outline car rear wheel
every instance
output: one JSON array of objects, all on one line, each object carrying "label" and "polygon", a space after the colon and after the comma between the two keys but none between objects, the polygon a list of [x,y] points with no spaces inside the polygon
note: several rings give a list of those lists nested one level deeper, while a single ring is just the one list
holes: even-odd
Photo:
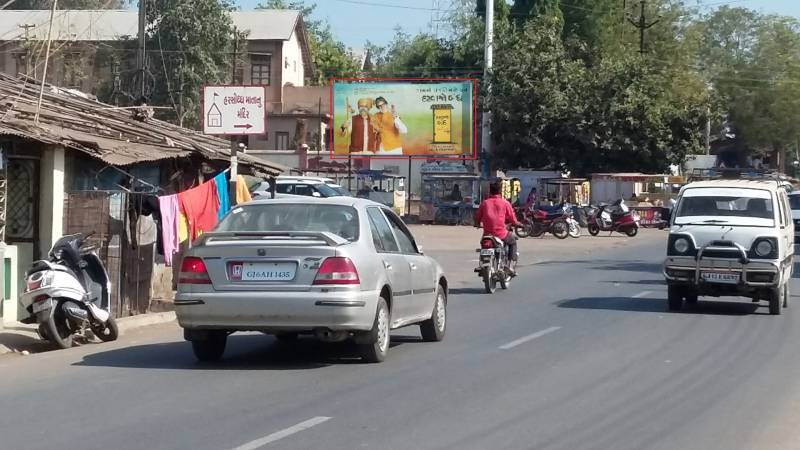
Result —
[{"label": "car rear wheel", "polygon": [[372,330],[368,332],[369,336],[365,344],[360,345],[361,354],[364,361],[368,363],[378,363],[384,361],[389,348],[390,336],[390,312],[388,308],[386,300],[380,296],[378,303]]},{"label": "car rear wheel", "polygon": [[682,291],[679,287],[675,286],[668,286],[668,309],[671,311],[678,311],[682,309],[683,303],[683,295]]},{"label": "car rear wheel", "polygon": [[431,318],[420,324],[421,335],[424,341],[429,342],[436,342],[441,341],[444,337],[446,329],[446,318],[447,296],[443,287],[440,284],[437,289],[437,295]]},{"label": "car rear wheel", "polygon": [[209,331],[206,339],[200,340],[192,340],[191,342],[194,353],[198,360],[204,362],[210,362],[219,360],[224,353],[228,334],[223,331]]}]

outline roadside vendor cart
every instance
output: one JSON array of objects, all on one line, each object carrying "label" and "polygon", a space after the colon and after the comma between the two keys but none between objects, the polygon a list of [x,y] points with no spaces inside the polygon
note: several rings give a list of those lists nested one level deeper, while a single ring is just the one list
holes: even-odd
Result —
[{"label": "roadside vendor cart", "polygon": [[419,218],[421,222],[440,224],[463,225],[472,225],[474,221],[474,215],[481,202],[480,187],[480,177],[476,175],[423,175],[422,180],[422,191]]},{"label": "roadside vendor cart", "polygon": [[554,204],[569,203],[575,205],[588,205],[591,199],[590,192],[591,192],[589,179],[584,178],[545,178],[540,180],[539,193],[539,197],[540,201],[551,200]]},{"label": "roadside vendor cart", "polygon": [[388,173],[382,170],[361,170],[356,173],[358,190],[356,196],[362,198],[366,198],[393,208],[395,212],[401,215],[405,214],[406,198],[405,181],[407,177]]}]

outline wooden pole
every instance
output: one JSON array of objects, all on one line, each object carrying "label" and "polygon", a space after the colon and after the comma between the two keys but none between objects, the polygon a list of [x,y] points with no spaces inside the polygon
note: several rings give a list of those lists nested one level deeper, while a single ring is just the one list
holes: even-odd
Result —
[{"label": "wooden pole", "polygon": [[57,0],[53,0],[53,2],[49,20],[49,25],[47,37],[46,52],[43,72],[40,89],[34,121],[38,125],[44,90],[47,74],[50,52],[52,31],[54,16],[57,6]]}]

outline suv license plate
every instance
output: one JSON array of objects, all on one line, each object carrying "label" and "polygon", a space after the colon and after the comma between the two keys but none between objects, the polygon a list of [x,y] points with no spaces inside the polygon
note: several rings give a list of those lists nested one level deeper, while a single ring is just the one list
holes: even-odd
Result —
[{"label": "suv license plate", "polygon": [[492,249],[482,249],[480,253],[481,256],[489,256],[494,255],[494,250]]},{"label": "suv license plate", "polygon": [[737,284],[740,279],[740,275],[737,273],[731,273],[709,272],[703,272],[701,275],[704,281],[709,282],[715,283],[732,284]]},{"label": "suv license plate", "polygon": [[32,310],[34,314],[37,314],[43,311],[45,311],[53,308],[52,303],[53,303],[52,299],[49,299],[45,300],[33,303]]}]

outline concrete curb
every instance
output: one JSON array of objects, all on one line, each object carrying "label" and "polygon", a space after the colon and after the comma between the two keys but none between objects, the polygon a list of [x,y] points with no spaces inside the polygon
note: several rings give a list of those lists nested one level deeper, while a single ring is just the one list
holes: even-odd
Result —
[{"label": "concrete curb", "polygon": [[117,323],[121,334],[142,327],[167,323],[177,320],[174,310],[170,312],[152,313],[126,317],[117,319]]},{"label": "concrete curb", "polygon": [[[8,345],[0,343],[0,355],[12,353],[19,353],[21,350],[14,350],[17,346],[22,349],[30,350],[31,353],[38,353],[35,347],[44,343],[40,341],[36,332],[36,328],[29,325],[18,324],[13,324],[13,329],[6,328],[0,330],[7,335],[6,342]],[[143,327],[168,323],[176,320],[176,316],[174,312],[170,312],[152,313],[116,319],[121,335],[136,329]],[[18,346],[14,341],[19,341]]]}]

